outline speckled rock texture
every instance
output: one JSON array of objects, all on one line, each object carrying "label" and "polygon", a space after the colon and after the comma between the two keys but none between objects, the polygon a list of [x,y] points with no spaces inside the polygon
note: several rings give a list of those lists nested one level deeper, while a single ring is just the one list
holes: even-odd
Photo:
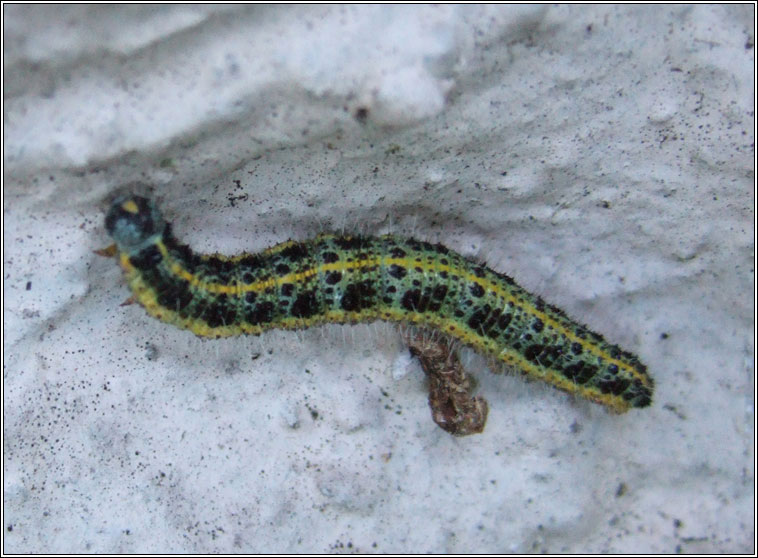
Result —
[{"label": "speckled rock texture", "polygon": [[[13,553],[453,552],[686,553],[754,552],[754,6],[732,6],[109,6],[5,5],[4,10],[4,424],[4,552]],[[329,326],[309,331],[210,341],[165,326],[132,304],[116,263],[92,252],[109,244],[102,218],[114,193],[134,188],[158,200],[179,237],[199,251],[234,254],[329,230],[406,234],[431,240],[486,262],[642,359],[657,382],[653,406],[620,415],[513,374],[492,375],[483,360],[464,351],[463,358],[491,409],[484,433],[455,439],[431,421],[424,376],[391,325]]]}]

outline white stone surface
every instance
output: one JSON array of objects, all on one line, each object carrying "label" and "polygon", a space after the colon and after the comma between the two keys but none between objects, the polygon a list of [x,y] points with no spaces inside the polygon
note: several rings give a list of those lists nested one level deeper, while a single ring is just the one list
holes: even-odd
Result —
[{"label": "white stone surface", "polygon": [[[4,552],[754,552],[754,6],[201,6],[5,5],[4,10],[4,526]],[[329,228],[406,233],[442,242],[465,254],[478,256],[644,360],[658,384],[653,407],[619,416],[514,375],[491,375],[479,358],[467,359],[492,410],[484,434],[456,440],[431,423],[421,372],[398,370],[402,345],[392,327],[378,324],[206,342],[151,319],[137,306],[119,306],[129,296],[115,264],[92,253],[108,243],[102,216],[114,191],[134,181],[159,201],[181,237],[201,251],[239,252]]]}]

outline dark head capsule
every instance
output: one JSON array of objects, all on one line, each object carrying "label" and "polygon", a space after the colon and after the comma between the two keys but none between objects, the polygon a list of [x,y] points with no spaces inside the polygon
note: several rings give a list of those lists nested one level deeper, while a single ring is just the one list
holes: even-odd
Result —
[{"label": "dark head capsule", "polygon": [[120,251],[130,253],[138,252],[154,241],[154,237],[162,233],[166,225],[160,212],[150,200],[139,196],[129,195],[117,198],[113,203],[105,219],[105,227],[107,231],[117,244]]}]

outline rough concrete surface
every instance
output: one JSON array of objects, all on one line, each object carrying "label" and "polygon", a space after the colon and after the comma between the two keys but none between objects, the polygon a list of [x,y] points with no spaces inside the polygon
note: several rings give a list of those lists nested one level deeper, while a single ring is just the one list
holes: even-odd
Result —
[{"label": "rough concrete surface", "polygon": [[[754,14],[752,5],[642,6],[254,6],[4,5],[3,372],[4,552],[54,553],[114,552],[754,552]],[[157,199],[179,236],[199,251],[234,254],[331,229],[415,235],[481,259],[642,359],[657,383],[653,406],[619,415],[514,374],[493,375],[479,358],[463,355],[491,410],[484,434],[454,439],[431,422],[422,372],[409,359],[394,326],[375,324],[209,341],[150,319],[138,305],[120,306],[129,295],[116,263],[92,252],[109,244],[102,218],[114,193],[130,187]]]}]

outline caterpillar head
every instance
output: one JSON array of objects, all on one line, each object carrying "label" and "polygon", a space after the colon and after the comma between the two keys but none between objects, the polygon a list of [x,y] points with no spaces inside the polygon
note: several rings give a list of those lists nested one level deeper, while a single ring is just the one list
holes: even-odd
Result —
[{"label": "caterpillar head", "polygon": [[153,241],[156,236],[162,234],[165,228],[166,224],[159,210],[149,199],[134,195],[125,195],[115,199],[105,219],[105,227],[110,236],[114,239],[120,251],[131,253],[137,252]]}]

